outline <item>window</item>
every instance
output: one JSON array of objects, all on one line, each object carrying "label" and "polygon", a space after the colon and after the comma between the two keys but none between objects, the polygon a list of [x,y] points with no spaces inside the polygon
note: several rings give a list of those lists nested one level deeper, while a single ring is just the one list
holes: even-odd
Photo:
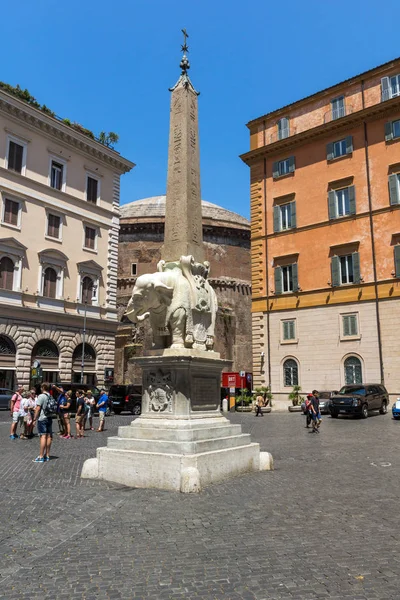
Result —
[{"label": "window", "polygon": [[6,198],[4,202],[3,223],[14,226],[18,227],[20,224],[20,217],[19,219],[20,211],[20,203]]},{"label": "window", "polygon": [[295,158],[296,157],[292,156],[288,158],[280,161],[273,162],[273,178],[275,179],[282,176],[295,172]]},{"label": "window", "polygon": [[389,193],[390,205],[396,205],[400,204],[400,173],[390,174],[388,179],[389,189]]},{"label": "window", "polygon": [[87,201],[91,203],[96,204],[98,199],[98,194],[99,184],[98,180],[88,175],[87,174],[86,187],[86,197]]},{"label": "window", "polygon": [[388,141],[399,138],[400,136],[400,120],[395,120],[397,121],[386,122],[385,125],[385,140]]},{"label": "window", "polygon": [[395,272],[395,277],[398,278],[400,277],[400,244],[396,244],[394,247],[394,252]]},{"label": "window", "polygon": [[14,270],[14,264],[12,260],[8,257],[3,257],[0,261],[0,288],[9,290],[13,290]]},{"label": "window", "polygon": [[277,125],[278,129],[278,140],[280,140],[289,137],[290,133],[289,124],[289,119],[287,118],[283,118],[278,121]]},{"label": "window", "polygon": [[274,206],[274,232],[284,231],[296,227],[296,203],[293,201],[285,204]]},{"label": "window", "polygon": [[341,189],[328,191],[328,204],[329,218],[334,219],[348,215],[355,214],[356,210],[355,197],[355,186],[351,186]]},{"label": "window", "polygon": [[339,96],[341,97],[336,98],[331,101],[331,106],[332,120],[334,120],[342,117],[345,116],[345,109],[344,96]]},{"label": "window", "polygon": [[63,186],[64,169],[64,165],[53,160],[51,161],[50,178],[50,186],[55,189],[62,190]]},{"label": "window", "polygon": [[382,101],[385,101],[400,95],[400,75],[396,75],[389,77],[383,77],[381,80],[381,97]]},{"label": "window", "polygon": [[21,174],[23,169],[24,163],[24,152],[25,146],[18,143],[9,139],[8,152],[8,169],[15,171]]},{"label": "window", "polygon": [[96,229],[88,226],[85,226],[85,230],[84,247],[87,249],[95,250],[96,248],[96,236],[97,232]]},{"label": "window", "polygon": [[352,356],[347,358],[344,363],[345,385],[357,384],[362,384],[362,370],[361,361],[356,357]]},{"label": "window", "polygon": [[55,215],[51,214],[48,214],[47,230],[47,234],[48,236],[56,239],[60,239],[61,235],[61,220],[60,216]]},{"label": "window", "polygon": [[343,337],[358,336],[358,329],[357,314],[350,314],[348,315],[342,315],[342,327]]},{"label": "window", "polygon": [[290,387],[298,385],[298,366],[296,361],[292,359],[287,359],[283,365],[283,371],[284,387]]},{"label": "window", "polygon": [[137,274],[137,263],[132,263],[131,266],[131,274],[132,276],[136,276]]},{"label": "window", "polygon": [[352,136],[347,136],[346,138],[334,142],[328,143],[326,148],[327,150],[327,159],[328,161],[353,153],[353,147]]},{"label": "window", "polygon": [[351,254],[340,256],[333,256],[331,265],[332,273],[332,285],[333,287],[347,284],[360,283],[360,268],[359,253],[355,252]]},{"label": "window", "polygon": [[92,305],[94,298],[94,283],[93,281],[90,277],[86,276],[82,279],[82,291],[81,295],[82,303],[89,304],[87,305]]},{"label": "window", "polygon": [[294,319],[292,320],[286,320],[282,321],[282,337],[283,341],[294,340],[296,339],[295,325],[295,321]]},{"label": "window", "polygon": [[298,291],[298,282],[297,267],[297,263],[285,266],[279,266],[275,268],[275,294],[289,293],[291,292]]},{"label": "window", "polygon": [[55,270],[51,267],[47,267],[44,271],[43,276],[43,296],[49,298],[55,299],[56,297],[57,278],[57,274]]}]

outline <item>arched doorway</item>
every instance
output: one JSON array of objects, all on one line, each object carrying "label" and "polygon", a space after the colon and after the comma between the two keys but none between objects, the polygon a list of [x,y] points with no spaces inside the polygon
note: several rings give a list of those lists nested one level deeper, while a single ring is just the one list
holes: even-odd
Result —
[{"label": "arched doorway", "polygon": [[57,345],[50,340],[40,340],[34,347],[32,351],[32,358],[31,365],[33,369],[37,365],[41,370],[41,375],[38,379],[33,378],[32,384],[43,382],[56,383],[59,381],[59,351]]},{"label": "arched doorway", "polygon": [[345,384],[349,385],[350,384],[362,384],[362,366],[361,362],[359,358],[355,356],[351,356],[345,359],[344,366]]},{"label": "arched doorway", "polygon": [[96,373],[96,353],[93,347],[89,344],[85,343],[84,350],[84,356],[82,357],[83,344],[79,344],[74,351],[72,361],[72,382],[77,383],[81,383],[82,365],[83,362],[83,379],[82,383],[89,385],[95,386],[97,382]]},{"label": "arched doorway", "polygon": [[14,390],[16,382],[15,381],[15,374],[16,350],[14,342],[11,339],[4,335],[0,335],[0,387],[9,389],[10,390]]}]

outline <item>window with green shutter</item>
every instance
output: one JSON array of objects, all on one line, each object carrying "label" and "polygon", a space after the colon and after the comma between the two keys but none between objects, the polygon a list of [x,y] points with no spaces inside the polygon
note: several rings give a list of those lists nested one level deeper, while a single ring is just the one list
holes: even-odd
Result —
[{"label": "window with green shutter", "polygon": [[400,120],[394,120],[396,121],[386,122],[385,125],[385,140],[388,141],[399,138],[400,136]]},{"label": "window with green shutter", "polygon": [[295,320],[284,320],[286,321],[282,321],[283,333],[283,340],[286,341],[292,340],[296,339],[295,330]]},{"label": "window with green shutter", "polygon": [[400,244],[398,244],[394,246],[394,252],[395,270],[395,277],[398,278],[400,277]]},{"label": "window with green shutter", "polygon": [[357,315],[355,314],[350,314],[348,315],[343,315],[342,320],[343,332],[343,336],[345,337],[354,336],[358,335],[358,330]]},{"label": "window with green shutter", "polygon": [[400,204],[400,195],[399,191],[400,187],[400,174],[396,173],[397,174],[391,174],[388,179],[389,191],[390,205],[396,205]]}]

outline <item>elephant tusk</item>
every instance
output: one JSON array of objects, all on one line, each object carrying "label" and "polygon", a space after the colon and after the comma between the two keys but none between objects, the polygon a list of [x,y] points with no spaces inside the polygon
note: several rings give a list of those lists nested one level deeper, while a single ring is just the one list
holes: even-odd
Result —
[{"label": "elephant tusk", "polygon": [[136,320],[139,322],[144,321],[148,316],[149,318],[150,312],[146,312],[141,315],[136,315]]}]

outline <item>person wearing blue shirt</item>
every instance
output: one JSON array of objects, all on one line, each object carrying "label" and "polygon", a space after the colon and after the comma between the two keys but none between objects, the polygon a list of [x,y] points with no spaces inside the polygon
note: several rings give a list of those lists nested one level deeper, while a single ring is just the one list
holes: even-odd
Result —
[{"label": "person wearing blue shirt", "polygon": [[99,428],[96,430],[101,433],[104,429],[106,411],[107,411],[108,400],[108,396],[105,389],[101,389],[103,390],[100,390],[100,396],[98,401],[96,405],[99,411]]}]

